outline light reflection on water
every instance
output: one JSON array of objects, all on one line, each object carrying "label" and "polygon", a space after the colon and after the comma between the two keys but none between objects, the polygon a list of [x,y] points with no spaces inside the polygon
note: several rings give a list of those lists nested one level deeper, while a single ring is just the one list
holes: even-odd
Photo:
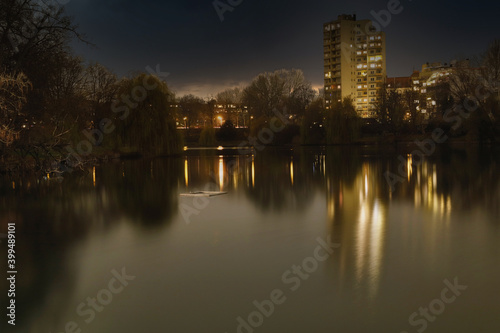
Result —
[{"label": "light reflection on water", "polygon": [[[411,155],[350,148],[267,150],[243,155],[212,151],[186,151],[186,156],[177,159],[128,161],[93,167],[87,173],[67,176],[63,182],[25,178],[3,181],[0,193],[0,233],[5,233],[8,221],[16,221],[20,239],[18,244],[19,276],[19,321],[23,332],[63,331],[66,321],[75,320],[84,331],[99,332],[175,331],[180,332],[236,332],[238,315],[244,317],[255,310],[251,302],[264,300],[276,288],[284,289],[287,300],[258,328],[258,332],[354,332],[375,331],[386,332],[417,331],[408,322],[408,316],[440,295],[444,279],[458,278],[470,287],[429,327],[428,332],[498,331],[498,303],[490,297],[500,276],[500,239],[499,226],[500,182],[498,170],[499,155],[491,152],[467,151],[444,151],[415,166]],[[138,278],[88,325],[75,311],[79,303],[95,295],[109,280],[111,270],[123,267]],[[342,246],[292,293],[281,279],[283,272],[311,255],[316,237],[329,237]],[[180,198],[178,194],[197,190],[228,190],[228,195],[208,199],[208,204],[188,198]],[[384,177],[386,170],[398,173],[400,154],[404,157],[404,179],[392,192]]]}]

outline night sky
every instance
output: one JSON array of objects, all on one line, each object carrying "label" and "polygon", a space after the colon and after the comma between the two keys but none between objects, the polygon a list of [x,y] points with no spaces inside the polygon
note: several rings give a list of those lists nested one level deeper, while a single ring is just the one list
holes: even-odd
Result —
[{"label": "night sky", "polygon": [[[140,1],[124,0],[72,0],[66,4],[66,12],[74,18],[80,29],[96,47],[90,47],[81,43],[73,43],[74,51],[88,60],[98,61],[115,72],[119,77],[143,70],[148,66],[155,68],[159,63],[161,71],[171,73],[165,80],[178,96],[191,93],[204,98],[228,87],[245,85],[259,73],[284,68],[297,68],[303,70],[307,78],[316,88],[323,85],[323,66],[322,25],[343,13],[356,14],[358,19],[374,19],[370,12],[387,9],[388,1],[315,1],[297,0],[293,1],[233,0],[233,4],[241,2],[232,12],[226,11],[222,23],[213,5],[213,0]],[[484,51],[491,40],[500,37],[500,26],[498,19],[500,3],[491,1],[473,1],[401,0],[402,12],[392,17],[390,22],[384,29],[387,39],[387,58],[388,76],[408,76],[426,62],[448,62],[453,59],[470,57]]]}]

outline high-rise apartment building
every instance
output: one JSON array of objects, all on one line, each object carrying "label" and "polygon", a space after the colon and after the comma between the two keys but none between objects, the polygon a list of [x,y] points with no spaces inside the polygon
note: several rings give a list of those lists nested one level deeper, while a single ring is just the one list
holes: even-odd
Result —
[{"label": "high-rise apartment building", "polygon": [[379,90],[382,86],[386,77],[386,54],[385,33],[377,30],[370,20],[356,20],[356,15],[340,15],[336,21],[324,23],[324,88],[326,108],[331,109],[334,104],[345,97],[352,97],[357,113],[363,118],[375,117],[374,106]]}]

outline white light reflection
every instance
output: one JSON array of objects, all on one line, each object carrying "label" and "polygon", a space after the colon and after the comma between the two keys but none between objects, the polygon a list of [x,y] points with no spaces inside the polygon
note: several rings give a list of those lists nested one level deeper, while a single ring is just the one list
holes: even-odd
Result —
[{"label": "white light reflection", "polygon": [[254,157],[252,154],[252,160],[251,171],[252,187],[255,187],[255,166]]},{"label": "white light reflection", "polygon": [[219,186],[221,191],[223,190],[224,186],[224,166],[223,155],[219,156]]},{"label": "white light reflection", "polygon": [[189,184],[189,177],[188,160],[186,156],[184,163],[184,170],[185,184],[187,188]]},{"label": "white light reflection", "polygon": [[407,161],[407,172],[408,182],[409,182],[413,171],[412,168],[412,155],[410,154],[408,154]]},{"label": "white light reflection", "polygon": [[370,248],[369,271],[368,273],[370,282],[369,287],[371,298],[375,297],[378,291],[383,253],[384,231],[384,225],[385,219],[379,201],[375,200],[372,213],[370,237]]}]

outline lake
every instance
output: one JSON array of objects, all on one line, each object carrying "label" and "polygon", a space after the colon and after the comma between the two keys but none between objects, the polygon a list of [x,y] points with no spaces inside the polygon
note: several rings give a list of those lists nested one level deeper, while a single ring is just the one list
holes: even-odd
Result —
[{"label": "lake", "polygon": [[[444,148],[423,159],[409,149],[397,150],[393,147],[344,147],[279,149],[269,147],[261,151],[211,150],[188,150],[179,158],[111,162],[57,177],[37,178],[30,176],[2,179],[0,187],[0,233],[7,234],[9,222],[16,225],[16,326],[14,332],[218,332],[395,332],[499,332],[500,252],[500,155],[497,148]],[[228,192],[214,197],[185,197],[180,194],[203,190]],[[7,239],[2,237],[0,271],[7,272]],[[2,278],[2,309],[8,307],[4,291],[9,289],[8,281]],[[2,310],[2,325],[6,325],[6,310]]]}]

